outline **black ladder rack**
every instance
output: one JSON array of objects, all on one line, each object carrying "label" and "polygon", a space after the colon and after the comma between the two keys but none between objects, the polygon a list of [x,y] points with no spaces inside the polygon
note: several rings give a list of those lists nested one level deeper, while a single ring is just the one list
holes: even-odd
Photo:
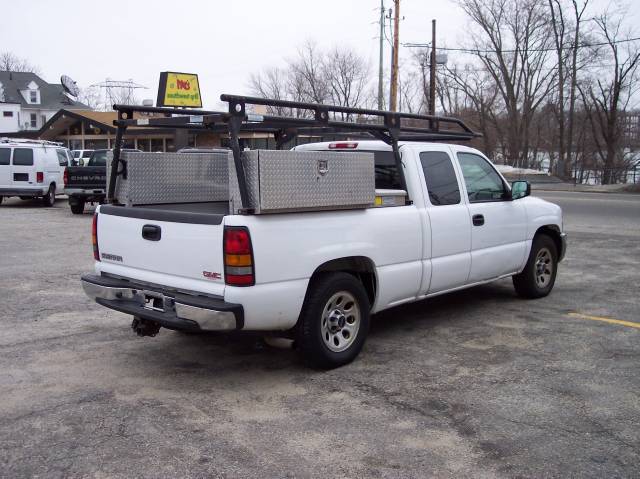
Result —
[{"label": "black ladder rack", "polygon": [[[269,133],[274,135],[278,149],[299,134],[326,133],[346,134],[353,132],[369,135],[391,145],[403,188],[406,189],[398,145],[399,141],[429,142],[434,141],[466,141],[482,136],[473,131],[461,120],[455,118],[328,105],[223,94],[220,99],[229,104],[227,112],[113,104],[118,114],[114,124],[117,128],[106,201],[113,203],[118,200],[114,197],[117,176],[121,170],[120,165],[121,143],[127,127],[151,126],[166,128],[182,128],[194,130],[205,130],[229,134],[241,200],[243,209],[248,205],[248,195],[238,135],[244,131]],[[295,110],[298,116],[282,116],[247,113],[247,105],[262,106]],[[154,113],[162,116],[133,119],[135,113]]]}]

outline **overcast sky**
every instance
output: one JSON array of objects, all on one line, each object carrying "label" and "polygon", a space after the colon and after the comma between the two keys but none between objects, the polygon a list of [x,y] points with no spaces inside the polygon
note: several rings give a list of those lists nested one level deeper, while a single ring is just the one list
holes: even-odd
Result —
[{"label": "overcast sky", "polygon": [[[168,70],[198,73],[205,107],[216,107],[220,93],[249,93],[248,80],[250,73],[275,65],[282,65],[286,59],[296,56],[296,48],[309,38],[323,47],[349,45],[370,60],[372,76],[377,73],[379,0],[235,0],[219,1],[111,0],[103,2],[80,0],[30,0],[29,2],[3,1],[0,34],[0,51],[10,51],[38,66],[45,80],[58,83],[61,74],[70,75],[82,88],[108,79],[132,80],[150,88],[138,94],[139,99],[156,97],[159,72]],[[431,18],[438,20],[438,41],[440,45],[455,46],[465,43],[466,18],[454,2],[447,0],[401,0],[401,15],[405,17],[400,28],[401,42],[429,42],[431,35]],[[629,17],[637,26],[640,22],[640,0],[631,0]],[[401,48],[402,56],[408,56],[408,49]],[[392,5],[392,0],[384,0],[387,7]],[[385,62],[390,60],[387,48]]]}]

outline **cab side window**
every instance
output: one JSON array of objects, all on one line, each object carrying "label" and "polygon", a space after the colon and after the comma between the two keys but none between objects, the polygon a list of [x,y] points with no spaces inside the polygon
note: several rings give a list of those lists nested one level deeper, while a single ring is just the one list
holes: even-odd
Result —
[{"label": "cab side window", "polygon": [[9,148],[0,148],[0,165],[9,165],[10,163],[11,149]]},{"label": "cab side window", "polygon": [[434,151],[420,152],[420,158],[431,204],[435,206],[451,205],[460,203],[460,192],[457,177],[451,159],[447,153]]},{"label": "cab side window", "polygon": [[462,171],[470,203],[479,202],[501,201],[506,199],[507,190],[502,179],[495,170],[485,159],[478,155],[464,152],[459,152],[457,155]]}]

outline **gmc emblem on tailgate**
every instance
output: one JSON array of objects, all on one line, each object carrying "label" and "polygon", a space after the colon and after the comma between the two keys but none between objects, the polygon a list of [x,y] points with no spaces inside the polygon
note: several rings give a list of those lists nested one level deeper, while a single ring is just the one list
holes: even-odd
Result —
[{"label": "gmc emblem on tailgate", "polygon": [[204,271],[202,273],[205,278],[212,279],[221,279],[221,274],[216,272]]}]

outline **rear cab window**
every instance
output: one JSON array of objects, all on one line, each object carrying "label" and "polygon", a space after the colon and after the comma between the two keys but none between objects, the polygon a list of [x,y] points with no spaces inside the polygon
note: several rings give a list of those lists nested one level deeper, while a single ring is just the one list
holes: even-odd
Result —
[{"label": "rear cab window", "polygon": [[68,162],[68,160],[66,152],[64,149],[60,149],[56,150],[57,155],[59,164],[61,166],[67,166]]},{"label": "rear cab window", "polygon": [[11,150],[10,148],[0,148],[0,165],[8,165],[10,164]]},{"label": "rear cab window", "polygon": [[[375,189],[394,189],[399,190],[403,189],[395,162],[394,153],[390,151],[373,151],[374,155],[375,173]],[[359,152],[366,150],[358,150]]]},{"label": "rear cab window", "polygon": [[14,148],[13,159],[13,166],[33,166],[34,162],[33,149],[25,148]]},{"label": "rear cab window", "polygon": [[420,159],[431,204],[435,206],[442,206],[459,204],[461,199],[458,181],[451,158],[447,153],[439,151],[427,151],[419,153]]},{"label": "rear cab window", "polygon": [[97,150],[92,154],[90,159],[88,163],[88,166],[106,166],[107,150]]}]

